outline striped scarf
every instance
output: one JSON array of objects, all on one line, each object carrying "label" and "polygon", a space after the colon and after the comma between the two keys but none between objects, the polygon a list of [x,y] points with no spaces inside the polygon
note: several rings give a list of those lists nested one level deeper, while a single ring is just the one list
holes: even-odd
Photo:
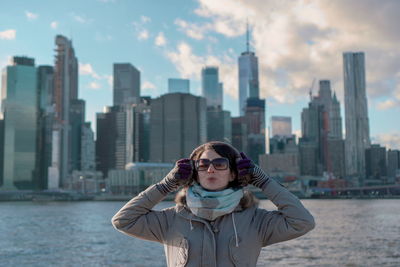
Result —
[{"label": "striped scarf", "polygon": [[204,190],[200,185],[195,184],[195,185],[189,187],[186,194],[186,199],[187,205],[193,214],[199,217],[209,220],[214,220],[218,217],[232,212],[236,208],[240,201],[243,196],[243,189],[241,188],[234,189],[230,188],[220,191],[213,192]]}]

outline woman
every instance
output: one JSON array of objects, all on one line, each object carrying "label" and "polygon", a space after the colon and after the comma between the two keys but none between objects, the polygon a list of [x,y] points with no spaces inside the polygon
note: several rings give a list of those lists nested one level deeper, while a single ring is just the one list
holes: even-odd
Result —
[{"label": "woman", "polygon": [[[295,196],[266,174],[248,158],[230,145],[222,142],[209,142],[200,146],[193,151],[189,159],[183,159],[179,160],[169,174],[157,184],[151,186],[127,203],[112,219],[113,226],[118,230],[132,236],[152,241],[156,241],[164,244],[168,266],[256,266],[257,260],[262,247],[301,236],[314,228],[314,220],[312,216]],[[251,194],[243,189],[248,183],[260,188],[267,197],[279,208],[276,212],[258,208]],[[155,211],[151,209],[170,192],[176,191],[181,186],[185,187],[177,194],[175,207],[168,208],[160,211]]]}]

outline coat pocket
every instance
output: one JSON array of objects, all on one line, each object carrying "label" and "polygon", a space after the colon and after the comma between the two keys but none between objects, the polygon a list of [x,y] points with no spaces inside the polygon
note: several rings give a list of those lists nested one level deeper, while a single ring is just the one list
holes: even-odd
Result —
[{"label": "coat pocket", "polygon": [[229,252],[230,258],[234,265],[235,266],[239,267],[250,266],[250,264],[248,261],[248,256],[246,252],[246,248],[243,247],[242,238],[239,236],[237,237],[238,239],[236,244],[236,238],[234,234],[230,239],[229,242]]},{"label": "coat pocket", "polygon": [[183,238],[180,243],[177,249],[177,253],[176,266],[179,267],[184,267],[186,264],[188,260],[189,248],[189,243],[187,239]]}]

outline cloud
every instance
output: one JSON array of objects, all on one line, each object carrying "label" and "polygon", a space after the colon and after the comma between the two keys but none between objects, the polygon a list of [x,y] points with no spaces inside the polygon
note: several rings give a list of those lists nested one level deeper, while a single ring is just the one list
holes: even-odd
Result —
[{"label": "cloud", "polygon": [[58,27],[58,22],[57,21],[53,21],[52,23],[51,21],[50,27],[53,29],[57,29]]},{"label": "cloud", "polygon": [[189,79],[200,80],[201,69],[206,66],[217,66],[219,69],[219,80],[224,83],[224,92],[235,99],[238,99],[237,90],[237,80],[238,78],[237,73],[236,58],[234,58],[230,55],[225,53],[226,54],[219,55],[219,57],[211,55],[201,56],[194,54],[190,45],[185,42],[182,42],[177,45],[176,50],[167,51],[165,55],[176,67],[181,77]]},{"label": "cloud", "polygon": [[79,74],[82,75],[89,75],[96,79],[101,79],[100,75],[97,74],[94,70],[91,64],[89,63],[79,63]]},{"label": "cloud", "polygon": [[388,133],[380,134],[371,137],[372,141],[372,143],[379,144],[382,146],[384,146],[388,149],[400,149],[400,132],[391,132],[393,133]]},{"label": "cloud", "polygon": [[212,24],[210,23],[205,24],[201,25],[190,23],[184,20],[177,18],[174,23],[178,26],[181,31],[182,31],[188,36],[192,38],[197,40],[201,40],[204,39],[204,35],[210,30],[212,29]]},{"label": "cloud", "polygon": [[[392,0],[385,1],[363,0],[356,0],[349,2],[344,0],[330,1],[270,1],[256,0],[252,1],[240,0],[236,1],[222,0],[218,1],[208,0],[199,0],[199,6],[194,13],[202,18],[201,22],[193,22],[176,19],[175,24],[190,37],[196,39],[202,39],[211,34],[216,33],[231,38],[244,34],[247,18],[251,26],[251,49],[256,52],[259,60],[260,86],[261,97],[267,97],[279,103],[292,103],[299,100],[303,100],[307,95],[312,79],[329,79],[340,100],[343,101],[343,70],[342,53],[346,51],[364,51],[366,56],[366,68],[367,92],[369,96],[392,98],[396,92],[396,84],[400,84],[400,78],[396,74],[400,68],[400,50],[398,46],[400,39],[400,32],[397,28],[400,9],[400,1]],[[382,86],[382,81],[394,80]],[[389,106],[389,101],[385,105],[381,104],[380,107]]]},{"label": "cloud", "polygon": [[31,20],[36,20],[39,16],[40,15],[27,11],[25,11],[25,14],[28,20],[33,21]]},{"label": "cloud", "polygon": [[165,46],[167,42],[167,41],[163,33],[164,32],[160,32],[155,39],[155,44],[158,46]]},{"label": "cloud", "polygon": [[86,24],[92,22],[92,19],[90,19],[83,15],[79,15],[74,13],[72,13],[70,14],[73,19],[74,20],[79,23],[84,24]]},{"label": "cloud", "polygon": [[145,29],[144,29],[138,33],[137,39],[140,40],[147,40],[149,38],[149,34],[147,30]]},{"label": "cloud", "polygon": [[112,87],[113,85],[113,76],[111,75],[104,75],[104,76],[107,81],[108,85]]},{"label": "cloud", "polygon": [[141,22],[144,24],[150,22],[151,22],[151,18],[150,18],[146,16],[142,15],[141,18]]},{"label": "cloud", "polygon": [[16,37],[16,30],[14,29],[10,29],[0,32],[0,39],[7,40],[14,40]]},{"label": "cloud", "polygon": [[155,89],[156,87],[154,84],[148,81],[145,81],[142,86],[143,89]]},{"label": "cloud", "polygon": [[136,21],[132,22],[132,24],[135,30],[136,34],[138,40],[147,40],[150,36],[150,35],[147,29],[145,29],[144,25],[150,22],[151,22],[151,18],[142,15],[139,21]]},{"label": "cloud", "polygon": [[113,39],[112,35],[108,34],[104,34],[100,32],[96,32],[95,36],[95,40],[100,42],[104,42],[113,40]]},{"label": "cloud", "polygon": [[379,102],[377,105],[377,109],[380,110],[385,110],[393,108],[397,106],[400,106],[399,101],[394,100],[390,99],[387,100],[382,102]]},{"label": "cloud", "polygon": [[95,81],[91,82],[87,85],[87,88],[95,90],[97,90],[101,88],[101,85],[97,82],[93,82]]}]

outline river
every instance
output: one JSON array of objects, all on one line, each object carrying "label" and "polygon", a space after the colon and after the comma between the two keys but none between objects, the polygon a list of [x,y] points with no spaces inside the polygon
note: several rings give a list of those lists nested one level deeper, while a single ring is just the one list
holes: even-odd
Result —
[{"label": "river", "polygon": [[[0,202],[0,266],[138,266],[165,266],[164,251],[162,245],[129,237],[120,233],[113,228],[110,221],[112,216],[123,206],[124,202],[81,201],[83,202]],[[260,255],[257,266],[371,266],[400,266],[400,199],[351,200],[301,200],[315,217],[316,227],[313,231],[297,239],[263,248]],[[269,200],[262,200],[259,205],[270,210],[275,208]],[[156,207],[159,209],[173,205],[173,202],[162,202]]]}]

